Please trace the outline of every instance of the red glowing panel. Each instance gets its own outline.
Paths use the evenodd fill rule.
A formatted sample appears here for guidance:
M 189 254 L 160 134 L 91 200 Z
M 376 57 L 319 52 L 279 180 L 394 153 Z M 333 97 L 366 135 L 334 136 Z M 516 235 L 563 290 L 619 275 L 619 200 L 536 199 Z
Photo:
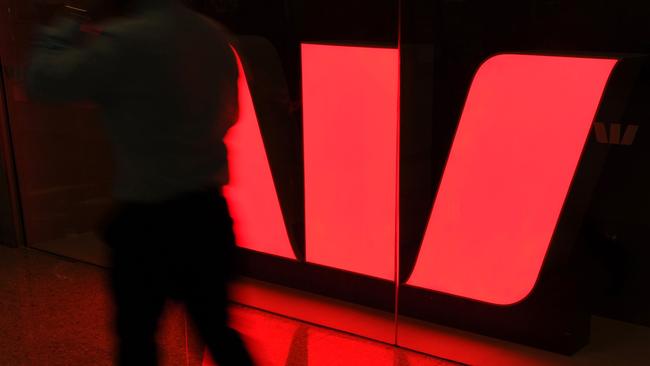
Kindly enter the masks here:
M 309 262 L 390 280 L 394 280 L 398 119 L 398 50 L 394 49 L 303 44 L 302 49 L 306 233 L 306 258 Z
M 618 60 L 606 59 L 523 55 L 498 55 L 487 60 L 479 69 L 472 84 L 453 144 L 414 271 L 407 284 L 495 304 L 508 305 L 520 301 L 530 293 L 537 279 L 609 76 Z
M 239 120 L 229 131 L 224 139 L 228 152 L 230 180 L 228 185 L 224 186 L 223 191 L 224 195 L 227 200 L 234 223 L 234 228 L 237 244 L 245 248 L 288 258 L 296 259 L 289 241 L 261 134 L 246 77 L 241 62 L 237 56 L 239 68 Z

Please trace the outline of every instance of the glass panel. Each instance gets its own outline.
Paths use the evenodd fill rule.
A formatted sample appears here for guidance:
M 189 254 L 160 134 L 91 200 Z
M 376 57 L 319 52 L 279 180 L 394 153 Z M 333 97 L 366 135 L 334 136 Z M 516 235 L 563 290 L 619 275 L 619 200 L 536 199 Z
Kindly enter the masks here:
M 96 235 L 96 230 L 112 204 L 111 193 L 112 164 L 109 147 L 99 120 L 99 114 L 93 105 L 79 103 L 62 105 L 37 103 L 28 101 L 20 81 L 24 70 L 25 61 L 32 43 L 34 25 L 40 20 L 47 18 L 60 4 L 51 1 L 47 6 L 35 6 L 30 2 L 16 1 L 13 6 L 14 11 L 10 23 L 13 36 L 9 45 L 11 74 L 7 84 L 11 128 L 26 240 L 27 245 L 95 264 L 107 265 L 106 248 Z
M 600 198 L 617 191 L 611 181 L 614 165 L 643 154 L 639 146 L 607 155 L 607 143 L 623 144 L 624 127 L 632 141 L 639 127 L 627 119 L 648 119 L 633 102 L 641 93 L 638 64 L 619 53 L 641 51 L 642 45 L 630 42 L 641 23 L 635 14 L 612 13 L 603 6 L 588 6 L 588 15 L 575 4 L 531 1 L 515 3 L 413 0 L 401 2 L 401 44 L 400 267 L 398 345 L 463 362 L 503 364 L 533 362 L 522 348 L 495 353 L 497 341 L 445 327 L 450 327 L 563 353 L 575 352 L 588 342 L 590 315 L 585 307 L 587 290 L 595 286 L 596 277 L 585 265 L 605 226 L 625 235 L 631 249 L 641 238 L 631 225 L 614 224 L 604 208 L 613 206 Z M 628 200 L 609 213 L 633 218 L 622 209 L 622 205 L 637 206 Z M 624 168 L 620 173 L 634 180 L 635 173 Z M 647 196 L 642 189 L 633 189 L 637 197 Z M 624 29 L 613 28 L 624 18 Z M 648 6 L 636 6 L 641 13 Z
M 200 11 L 227 25 L 235 35 L 232 45 L 237 54 L 241 73 L 239 83 L 240 120 L 226 135 L 232 181 L 223 189 L 233 215 L 244 277 L 233 286 L 234 300 L 251 306 L 390 343 L 395 341 L 395 287 L 399 114 L 398 4 L 396 0 L 330 1 L 281 1 L 197 2 Z M 106 250 L 93 232 L 111 205 L 112 162 L 109 147 L 100 125 L 98 110 L 90 105 L 48 105 L 29 102 L 16 81 L 10 97 L 11 122 L 28 245 L 92 263 L 107 265 Z M 21 61 L 26 57 L 35 20 L 48 17 L 29 5 L 22 5 L 11 23 L 17 40 L 11 47 Z
M 99 118 L 99 112 L 93 105 L 82 103 L 67 104 L 39 103 L 27 100 L 22 82 L 25 65 L 33 39 L 33 32 L 37 24 L 50 16 L 65 1 L 49 1 L 45 4 L 17 0 L 2 8 L 2 14 L 10 14 L 8 22 L 1 25 L 8 28 L 7 47 L 3 56 L 7 58 L 5 69 L 9 124 L 14 151 L 26 244 L 31 247 L 88 263 L 108 266 L 108 249 L 97 233 L 113 204 L 111 189 L 113 167 L 110 148 Z M 28 323 L 40 320 L 40 314 L 46 313 L 64 324 L 52 324 L 67 332 L 65 336 L 55 336 L 60 343 L 46 352 L 59 351 L 56 347 L 83 344 L 89 339 L 98 342 L 105 352 L 100 358 L 108 362 L 114 355 L 111 345 L 114 339 L 112 321 L 110 301 L 104 301 L 110 290 L 104 286 L 107 272 L 88 266 L 76 264 L 70 266 L 91 275 L 78 280 L 74 275 L 58 273 L 69 269 L 51 257 L 35 255 L 47 264 L 39 264 L 37 273 L 26 277 L 27 296 L 19 301 L 29 305 L 24 316 Z M 160 357 L 172 364 L 186 363 L 186 335 L 183 308 L 172 305 L 163 313 L 158 334 L 161 345 Z M 101 320 L 96 328 L 75 333 L 69 330 L 81 326 L 77 320 L 59 316 L 80 306 L 90 309 L 87 321 Z M 44 339 L 51 342 L 51 318 L 44 325 L 30 324 L 24 330 L 31 340 Z M 46 288 L 51 278 L 66 279 L 59 283 L 69 288 Z M 27 343 L 27 349 L 35 349 L 42 345 Z M 99 292 L 98 296 L 88 296 L 89 291 Z M 26 260 L 31 263 L 33 255 L 25 255 Z M 102 285 L 93 289 L 94 281 Z M 51 359 L 52 355 L 45 354 L 40 356 Z M 89 331 L 96 335 L 87 338 Z M 12 12 L 3 11 L 10 7 Z
M 342 1 L 289 1 L 283 2 L 243 1 L 222 12 L 202 8 L 204 12 L 225 23 L 237 35 L 233 45 L 241 61 L 240 92 L 240 120 L 226 137 L 230 161 L 231 181 L 225 190 L 235 222 L 236 233 L 246 277 L 235 285 L 233 293 L 237 301 L 281 314 L 388 342 L 394 342 L 396 186 L 397 182 L 398 86 L 397 1 L 364 1 L 351 3 Z

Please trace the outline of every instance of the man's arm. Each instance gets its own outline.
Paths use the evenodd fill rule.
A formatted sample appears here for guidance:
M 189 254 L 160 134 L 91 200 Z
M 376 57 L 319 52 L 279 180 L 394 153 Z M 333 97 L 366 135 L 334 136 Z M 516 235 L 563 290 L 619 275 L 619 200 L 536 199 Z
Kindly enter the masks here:
M 72 19 L 63 18 L 58 21 L 54 27 L 43 27 L 36 39 L 31 59 L 27 68 L 26 83 L 26 89 L 29 97 L 36 100 L 49 101 L 71 101 L 92 99 L 106 90 L 117 75 L 117 71 L 121 62 L 116 40 L 108 34 L 102 33 L 97 34 L 83 46 L 79 40 L 85 35 L 81 32 L 79 22 Z

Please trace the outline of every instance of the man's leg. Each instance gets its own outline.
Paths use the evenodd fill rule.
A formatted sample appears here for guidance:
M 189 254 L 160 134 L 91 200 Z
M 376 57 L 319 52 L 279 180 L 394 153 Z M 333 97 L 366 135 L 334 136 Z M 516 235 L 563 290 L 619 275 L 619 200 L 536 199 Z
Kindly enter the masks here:
M 219 280 L 215 280 L 210 286 L 205 286 L 203 290 L 195 292 L 186 298 L 186 304 L 187 310 L 200 336 L 208 348 L 215 361 L 221 366 L 250 366 L 255 365 L 243 341 L 237 331 L 229 327 L 228 323 L 227 306 L 228 306 L 226 292 L 222 284 L 218 284 Z
M 141 229 L 133 219 L 125 215 L 122 221 L 112 227 L 107 236 L 108 244 L 113 247 L 113 266 L 111 272 L 111 282 L 115 306 L 115 323 L 118 340 L 118 366 L 152 366 L 157 365 L 157 355 L 156 334 L 158 323 L 166 298 L 157 270 L 155 252 L 146 251 L 147 244 L 137 241 L 149 239 L 141 235 Z
M 200 200 L 188 211 L 193 211 L 195 218 L 186 232 L 187 247 L 193 248 L 184 260 L 183 297 L 188 313 L 192 319 L 199 334 L 207 346 L 216 362 L 221 366 L 249 366 L 254 364 L 244 343 L 238 333 L 228 325 L 228 281 L 231 277 L 233 257 L 235 244 L 232 223 L 225 200 L 215 194 L 204 201 Z

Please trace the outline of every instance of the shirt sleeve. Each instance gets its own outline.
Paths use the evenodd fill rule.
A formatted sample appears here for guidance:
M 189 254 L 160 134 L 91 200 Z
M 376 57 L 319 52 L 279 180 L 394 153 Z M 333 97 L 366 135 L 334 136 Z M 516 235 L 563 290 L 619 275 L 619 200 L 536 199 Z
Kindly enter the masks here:
M 48 101 L 65 101 L 88 100 L 93 99 L 110 87 L 111 82 L 116 77 L 120 58 L 116 40 L 111 35 L 104 33 L 97 34 L 90 40 L 83 44 L 79 41 L 83 34 L 77 21 L 72 19 L 61 19 L 52 27 L 45 27 L 40 30 L 35 40 L 31 58 L 27 70 L 25 85 L 29 97 L 35 100 Z

